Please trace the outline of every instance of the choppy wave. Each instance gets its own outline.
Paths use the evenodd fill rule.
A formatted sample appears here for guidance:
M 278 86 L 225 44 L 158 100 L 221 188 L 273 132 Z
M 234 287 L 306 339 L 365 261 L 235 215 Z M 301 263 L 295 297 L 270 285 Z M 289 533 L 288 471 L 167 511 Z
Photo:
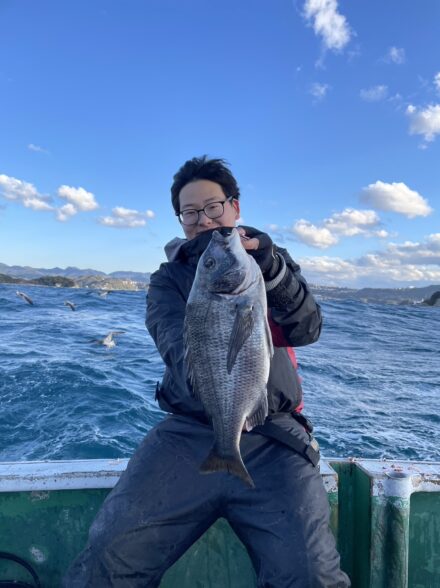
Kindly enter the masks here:
M 31 306 L 16 296 L 14 286 L 0 284 L 0 460 L 68 459 L 129 457 L 146 432 L 163 417 L 154 400 L 155 385 L 164 372 L 162 362 L 145 328 L 145 294 L 141 292 L 114 292 L 103 298 L 89 291 L 58 288 L 22 287 L 35 303 Z M 305 397 L 305 412 L 312 418 L 324 456 L 440 460 L 439 434 L 440 430 L 440 336 L 438 330 L 440 309 L 366 304 L 354 301 L 323 301 L 324 326 L 320 341 L 297 350 Z M 109 350 L 92 342 L 112 330 L 126 330 L 117 339 L 116 347 Z M 75 313 L 63 304 L 66 299 L 76 303 Z
M 413 306 L 408 307 L 359 303 L 354 301 L 334 302 L 323 302 L 324 326 L 322 335 L 318 343 L 297 350 L 303 380 L 306 402 L 306 411 L 312 416 L 324 455 L 429 460 L 439 460 L 440 408 L 440 337 L 438 329 L 439 309 Z

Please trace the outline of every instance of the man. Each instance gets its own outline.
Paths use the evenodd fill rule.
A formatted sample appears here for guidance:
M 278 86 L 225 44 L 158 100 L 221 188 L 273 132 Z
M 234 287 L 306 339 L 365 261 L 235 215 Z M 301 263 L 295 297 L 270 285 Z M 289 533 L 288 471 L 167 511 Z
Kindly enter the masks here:
M 329 527 L 329 508 L 326 494 L 317 466 L 317 449 L 313 444 L 307 419 L 301 416 L 302 392 L 289 346 L 306 345 L 319 339 L 322 314 L 297 266 L 286 251 L 275 246 L 267 234 L 248 227 L 239 228 L 243 246 L 257 261 L 265 279 L 272 337 L 275 348 L 268 385 L 269 415 L 266 423 L 241 437 L 240 454 L 257 488 L 251 490 L 236 477 L 224 472 L 203 475 L 198 471 L 213 442 L 213 431 L 200 402 L 192 395 L 184 362 L 183 327 L 186 303 L 195 274 L 198 260 L 209 242 L 214 229 L 225 230 L 234 227 L 240 215 L 239 189 L 235 179 L 223 160 L 204 157 L 188 160 L 175 175 L 171 190 L 173 207 L 187 239 L 174 239 L 166 248 L 168 260 L 151 277 L 147 305 L 147 327 L 165 364 L 165 374 L 157 392 L 158 403 L 169 415 L 149 433 L 131 459 L 126 470 L 104 504 L 91 528 L 88 545 L 72 566 L 65 579 L 64 586 L 156 587 L 167 569 L 220 517 L 226 518 L 247 549 L 257 573 L 259 588 L 345 588 L 351 584 L 340 568 L 334 539 Z

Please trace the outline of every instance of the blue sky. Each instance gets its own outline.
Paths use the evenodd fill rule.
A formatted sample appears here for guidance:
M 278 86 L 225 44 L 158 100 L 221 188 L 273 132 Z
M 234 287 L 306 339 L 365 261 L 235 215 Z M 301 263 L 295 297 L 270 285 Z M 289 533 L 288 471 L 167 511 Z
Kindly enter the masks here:
M 436 0 L 339 1 L 335 0 L 211 0 L 49 1 L 19 2 L 0 0 L 0 262 L 38 267 L 90 267 L 108 272 L 119 270 L 154 271 L 164 259 L 165 242 L 182 233 L 171 207 L 169 190 L 174 173 L 186 159 L 203 154 L 227 158 L 240 185 L 243 223 L 268 231 L 277 243 L 287 248 L 311 283 L 351 286 L 418 286 L 440 282 L 440 3 Z

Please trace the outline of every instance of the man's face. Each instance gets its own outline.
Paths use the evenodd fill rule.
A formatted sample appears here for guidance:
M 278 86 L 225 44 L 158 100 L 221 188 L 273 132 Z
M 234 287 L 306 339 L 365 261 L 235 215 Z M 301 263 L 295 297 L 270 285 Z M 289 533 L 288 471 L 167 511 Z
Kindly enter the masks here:
M 216 202 L 224 202 L 224 212 L 220 217 L 213 219 L 208 218 L 202 210 L 199 214 L 198 221 L 195 225 L 181 225 L 187 239 L 191 240 L 203 231 L 220 227 L 234 227 L 240 215 L 239 203 L 238 200 L 230 200 L 226 201 L 226 197 L 220 185 L 209 180 L 196 180 L 185 185 L 179 193 L 180 212 L 191 209 L 199 210 L 211 203 Z

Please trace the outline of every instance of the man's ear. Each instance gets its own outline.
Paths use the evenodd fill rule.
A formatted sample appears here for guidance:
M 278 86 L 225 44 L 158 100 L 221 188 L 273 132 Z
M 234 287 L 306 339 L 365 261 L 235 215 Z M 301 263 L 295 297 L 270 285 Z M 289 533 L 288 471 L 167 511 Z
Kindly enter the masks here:
M 240 217 L 240 204 L 238 200 L 237 199 L 233 199 L 232 202 L 233 207 L 234 207 L 236 214 L 236 219 L 237 221 Z

